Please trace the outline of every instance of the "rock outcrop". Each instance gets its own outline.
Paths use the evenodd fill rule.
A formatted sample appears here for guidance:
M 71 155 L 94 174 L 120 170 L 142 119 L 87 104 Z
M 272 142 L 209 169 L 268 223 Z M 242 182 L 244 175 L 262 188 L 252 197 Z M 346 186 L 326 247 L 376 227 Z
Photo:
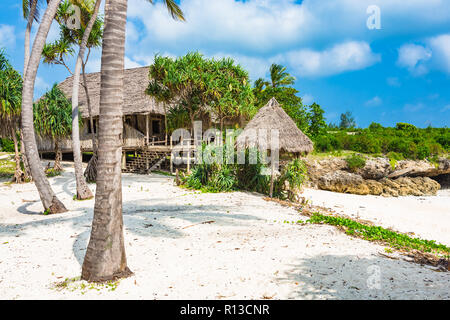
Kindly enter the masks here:
M 356 173 L 360 175 L 365 179 L 374 179 L 376 180 L 384 178 L 392 172 L 392 169 L 389 160 L 385 158 L 377 158 L 373 159 L 368 159 L 366 162 L 364 168 L 358 169 Z
M 370 179 L 363 179 L 361 175 L 339 170 L 337 171 L 328 173 L 318 179 L 318 188 L 331 191 L 343 193 L 349 193 L 363 195 L 371 195 L 394 196 L 393 197 L 411 195 L 418 196 L 431 195 L 435 195 L 440 188 L 439 183 L 427 177 L 402 177 L 394 180 L 386 178 L 384 178 L 378 181 Z
M 424 160 L 419 161 L 407 160 L 398 161 L 393 169 L 388 159 L 384 158 L 375 158 L 366 160 L 365 166 L 351 173 L 344 158 L 330 158 L 317 161 L 310 160 L 306 162 L 310 179 L 309 183 L 311 187 L 337 192 L 365 195 L 401 196 L 412 195 L 416 196 L 435 195 L 440 188 L 440 183 L 428 177 L 438 177 L 445 180 L 445 176 L 450 174 L 450 160 L 441 158 L 437 164 Z
M 397 163 L 395 167 L 395 171 L 391 174 L 394 175 L 396 172 L 403 171 L 402 174 L 396 176 L 410 176 L 414 177 L 419 176 L 433 177 L 436 176 L 450 173 L 450 159 L 441 158 L 437 163 L 432 163 L 428 161 L 424 160 L 417 161 L 409 160 L 402 160 Z

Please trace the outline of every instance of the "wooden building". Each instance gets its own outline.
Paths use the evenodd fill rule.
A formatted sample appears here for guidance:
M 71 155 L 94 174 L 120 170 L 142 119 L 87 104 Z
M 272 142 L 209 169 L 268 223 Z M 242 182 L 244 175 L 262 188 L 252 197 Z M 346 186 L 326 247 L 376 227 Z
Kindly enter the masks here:
M 124 94 L 123 117 L 123 148 L 124 158 L 123 169 L 127 172 L 136 172 L 149 171 L 157 162 L 170 155 L 170 143 L 165 134 L 165 108 L 163 104 L 157 102 L 151 97 L 145 94 L 148 83 L 149 66 L 124 70 Z M 83 124 L 80 129 L 80 138 L 82 152 L 93 152 L 91 135 L 92 131 L 96 132 L 98 125 L 100 98 L 100 72 L 86 74 L 92 115 L 94 120 L 94 127 L 90 127 L 90 115 L 84 88 L 80 86 L 79 93 L 79 106 Z M 54 142 L 48 138 L 42 138 L 37 135 L 38 149 L 40 153 L 54 152 Z M 73 77 L 69 77 L 58 85 L 70 100 L 72 94 Z M 68 138 L 59 142 L 63 153 L 72 153 L 72 140 Z

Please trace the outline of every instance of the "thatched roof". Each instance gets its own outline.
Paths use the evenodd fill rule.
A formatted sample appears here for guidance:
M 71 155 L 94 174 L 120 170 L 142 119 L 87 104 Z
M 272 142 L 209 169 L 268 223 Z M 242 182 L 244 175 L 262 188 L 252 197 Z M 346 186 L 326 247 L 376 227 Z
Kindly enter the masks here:
M 238 147 L 243 148 L 263 146 L 269 146 L 270 138 L 270 130 L 279 130 L 279 148 L 281 152 L 300 153 L 310 153 L 313 149 L 313 142 L 301 131 L 290 117 L 286 113 L 279 104 L 275 98 L 272 98 L 252 119 L 247 125 L 242 133 L 237 138 L 236 142 Z M 266 129 L 268 134 L 258 135 L 259 129 Z
M 150 113 L 159 114 L 164 115 L 164 109 L 162 104 L 158 103 L 152 98 L 145 94 L 145 91 L 149 82 L 148 73 L 149 75 L 149 67 L 138 67 L 140 68 L 124 69 L 124 98 L 123 115 Z M 100 92 L 100 72 L 86 74 L 93 115 L 94 116 L 99 116 Z M 83 118 L 88 118 L 89 116 L 84 87 L 80 86 L 79 91 L 79 104 L 81 113 Z M 72 89 L 73 77 L 69 77 L 57 86 L 65 93 L 68 98 L 71 98 L 72 94 Z M 82 76 L 80 78 L 82 81 Z

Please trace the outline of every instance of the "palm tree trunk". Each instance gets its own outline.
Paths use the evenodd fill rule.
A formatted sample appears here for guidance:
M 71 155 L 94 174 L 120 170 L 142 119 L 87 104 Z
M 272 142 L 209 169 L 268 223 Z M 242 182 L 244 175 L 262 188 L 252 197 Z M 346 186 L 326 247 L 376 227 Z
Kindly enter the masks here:
M 90 238 L 82 268 L 82 279 L 89 281 L 104 281 L 128 276 L 132 274 L 128 267 L 125 252 L 123 230 L 122 201 L 121 166 L 123 123 L 122 118 L 124 61 L 127 0 L 108 0 L 105 6 L 105 24 L 102 50 L 101 73 L 99 132 L 98 161 L 98 172 L 94 214 Z
M 80 140 L 79 129 L 79 108 L 78 103 L 79 91 L 80 73 L 83 62 L 85 51 L 90 34 L 97 17 L 101 1 L 102 0 L 97 0 L 95 6 L 94 11 L 86 28 L 80 45 L 80 48 L 75 67 L 72 92 L 72 147 L 74 159 L 74 165 L 76 181 L 77 197 L 78 200 L 93 199 L 93 194 L 89 188 L 83 175 L 82 160 Z M 87 90 L 87 83 L 84 84 Z
M 33 2 L 32 3 L 27 20 L 27 24 L 25 32 L 24 51 L 24 63 L 23 76 L 25 77 L 30 55 L 30 39 L 31 31 L 35 13 L 36 12 L 37 4 L 38 0 L 30 0 Z
M 25 77 L 30 55 L 30 39 L 31 31 L 35 13 L 37 8 L 37 4 L 38 0 L 31 0 L 32 3 L 27 20 L 27 24 L 25 32 L 24 47 L 24 60 L 23 77 Z M 25 151 L 25 146 L 23 142 L 23 135 L 21 130 L 20 137 L 21 147 L 20 151 L 24 168 L 24 181 L 31 181 L 31 173 L 26 156 Z
M 47 35 L 59 4 L 62 0 L 51 0 L 48 5 L 36 35 L 32 50 L 24 78 L 23 84 L 22 103 L 22 109 L 21 113 L 22 119 L 23 138 L 27 158 L 33 179 L 40 196 L 43 205 L 46 212 L 52 214 L 66 212 L 67 210 L 63 204 L 58 199 L 52 189 L 44 173 L 39 157 L 33 123 L 33 99 L 34 85 L 43 47 L 45 43 Z
M 91 182 L 95 182 L 97 177 L 97 146 L 96 133 L 94 129 L 94 121 L 92 113 L 92 109 L 87 82 L 85 68 L 85 64 L 83 63 L 82 67 L 83 81 L 84 85 L 83 86 L 85 90 L 87 104 L 88 106 L 90 126 L 91 126 L 91 132 L 92 146 L 93 154 L 91 158 L 88 163 L 87 167 L 84 173 L 87 180 Z
M 23 140 L 23 134 L 21 129 L 20 131 L 20 150 L 21 158 L 24 168 L 24 172 L 23 170 L 24 176 L 24 182 L 32 182 L 31 172 L 29 166 L 25 151 L 25 146 Z
M 23 173 L 21 169 L 20 160 L 20 155 L 18 147 L 18 143 L 16 130 L 12 127 L 11 132 L 14 144 L 15 156 L 15 161 L 16 165 L 15 167 L 14 180 L 12 180 L 16 183 L 21 183 L 24 181 L 23 178 Z
M 62 155 L 60 146 L 60 142 L 58 138 L 55 141 L 55 160 L 53 169 L 56 171 L 63 171 L 63 169 L 61 165 Z
M 87 104 L 88 106 L 89 118 L 91 129 L 91 134 L 93 153 L 96 154 L 97 152 L 97 148 L 96 135 L 93 116 L 92 110 L 92 106 L 89 94 L 89 92 L 86 75 L 85 69 L 85 65 L 83 62 L 82 67 L 83 81 Z

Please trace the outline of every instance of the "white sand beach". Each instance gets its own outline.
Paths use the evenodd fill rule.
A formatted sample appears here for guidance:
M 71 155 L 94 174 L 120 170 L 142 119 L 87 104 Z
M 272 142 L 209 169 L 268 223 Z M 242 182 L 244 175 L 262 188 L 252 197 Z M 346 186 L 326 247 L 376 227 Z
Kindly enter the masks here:
M 0 185 L 0 299 L 307 299 L 450 299 L 450 272 L 437 272 L 434 268 L 405 261 L 401 257 L 397 260 L 384 257 L 385 247 L 366 241 L 349 237 L 333 227 L 324 225 L 296 225 L 283 222 L 308 219 L 291 208 L 283 207 L 276 203 L 264 201 L 261 195 L 239 192 L 220 194 L 202 194 L 173 186 L 173 178 L 155 174 L 146 176 L 123 174 L 124 224 L 128 265 L 135 275 L 121 281 L 114 290 L 106 287 L 98 290 L 83 286 L 83 282 L 75 281 L 69 288 L 56 289 L 55 284 L 65 279 L 79 276 L 90 232 L 94 201 L 73 201 L 75 186 L 72 170 L 68 169 L 63 175 L 50 179 L 53 188 L 71 212 L 45 217 L 34 184 L 16 185 Z M 324 205 L 346 214 L 373 221 L 378 224 L 449 244 L 450 224 L 449 194 L 444 192 L 435 197 L 415 198 L 388 198 L 347 195 L 308 189 L 304 194 L 316 205 Z
M 419 237 L 425 239 L 431 239 L 446 245 L 450 245 L 450 189 L 439 190 L 437 196 L 427 196 L 419 197 L 413 196 L 393 197 L 385 198 L 387 197 L 369 195 L 365 196 L 350 194 L 337 193 L 323 190 L 306 189 L 303 194 L 312 204 L 329 208 L 340 214 L 344 214 L 351 217 L 370 221 L 377 225 L 381 226 L 405 233 L 409 233 L 413 237 Z

